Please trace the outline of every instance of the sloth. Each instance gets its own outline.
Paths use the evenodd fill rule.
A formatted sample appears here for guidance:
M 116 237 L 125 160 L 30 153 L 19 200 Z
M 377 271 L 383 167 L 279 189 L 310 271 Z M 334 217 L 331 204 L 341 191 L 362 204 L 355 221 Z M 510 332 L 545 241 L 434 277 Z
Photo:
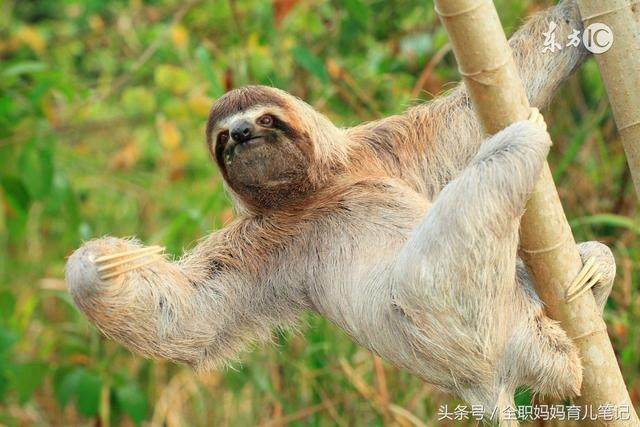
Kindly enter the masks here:
M 429 103 L 414 106 L 402 114 L 347 128 L 336 127 L 329 119 L 298 98 L 272 87 L 250 86 L 230 91 L 213 104 L 206 129 L 206 144 L 223 177 L 237 211 L 236 221 L 202 239 L 191 251 L 174 263 L 161 254 L 159 246 L 146 247 L 135 240 L 106 237 L 84 243 L 68 260 L 65 278 L 76 305 L 103 333 L 142 355 L 186 363 L 199 370 L 212 369 L 234 359 L 251 342 L 269 340 L 275 328 L 291 327 L 306 310 L 317 312 L 345 331 L 353 340 L 386 360 L 471 403 L 490 408 L 513 406 L 514 391 L 521 385 L 543 395 L 570 397 L 579 394 L 583 369 L 575 346 L 558 324 L 546 316 L 527 269 L 518 256 L 520 218 L 551 144 L 543 119 L 535 109 L 530 119 L 519 122 L 486 139 L 463 86 Z M 559 39 L 582 27 L 575 1 L 566 1 L 531 18 L 509 41 L 531 104 L 543 109 L 558 87 L 588 56 L 584 48 L 567 48 L 555 53 L 542 53 L 542 35 L 554 21 Z M 609 249 L 598 242 L 579 244 L 582 261 L 595 260 L 601 274 L 589 284 L 602 310 L 612 286 L 616 265 Z

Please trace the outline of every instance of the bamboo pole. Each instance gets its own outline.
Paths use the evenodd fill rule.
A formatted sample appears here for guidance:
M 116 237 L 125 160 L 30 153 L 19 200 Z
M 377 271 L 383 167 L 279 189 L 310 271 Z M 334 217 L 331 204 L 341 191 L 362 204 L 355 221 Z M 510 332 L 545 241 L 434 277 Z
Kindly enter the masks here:
M 578 0 L 578 4 L 585 28 L 595 23 L 603 23 L 610 27 L 613 33 L 613 44 L 607 52 L 594 55 L 599 66 L 616 122 L 624 147 L 637 194 L 640 199 L 640 27 L 637 20 L 639 16 L 640 2 L 633 0 L 630 4 L 629 0 Z M 636 10 L 636 17 L 632 9 Z
M 545 303 L 548 315 L 559 321 L 578 348 L 583 362 L 584 375 L 579 402 L 583 405 L 591 405 L 596 412 L 599 406 L 613 405 L 619 408 L 628 408 L 631 414 L 629 421 L 619 420 L 599 423 L 608 426 L 640 425 L 625 386 L 606 328 L 591 292 L 586 292 L 570 303 L 565 302 L 565 290 L 582 268 L 581 259 L 555 187 L 549 167 L 545 164 L 538 182 L 529 202 L 521 224 L 521 253 L 532 273 L 537 292 Z M 527 118 L 530 113 L 529 104 L 496 10 L 491 0 L 435 0 L 436 9 L 450 37 L 460 70 L 476 112 L 487 134 L 493 134 L 513 123 Z
M 636 21 L 639 25 L 640 23 L 640 0 L 630 0 L 630 5 Z

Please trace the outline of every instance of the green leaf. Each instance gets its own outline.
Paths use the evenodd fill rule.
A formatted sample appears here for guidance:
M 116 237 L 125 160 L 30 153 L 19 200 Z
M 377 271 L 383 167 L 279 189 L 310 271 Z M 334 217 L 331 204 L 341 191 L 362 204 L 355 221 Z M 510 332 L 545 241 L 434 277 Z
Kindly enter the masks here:
M 322 60 L 303 46 L 298 46 L 292 49 L 292 54 L 296 62 L 324 83 L 328 83 L 330 79 Z
M 235 394 L 238 395 L 246 384 L 247 380 L 247 377 L 251 375 L 250 368 L 246 366 L 239 366 L 227 370 L 223 373 L 225 382 L 225 389 L 231 391 Z
M 119 405 L 123 410 L 134 422 L 139 423 L 143 421 L 146 418 L 148 409 L 146 399 L 144 394 L 136 384 L 128 384 L 122 387 L 121 387 L 116 390 L 116 398 Z
M 9 389 L 9 381 L 5 373 L 1 371 L 0 372 L 0 401 L 3 401 L 5 396 Z
M 25 185 L 19 178 L 12 176 L 2 176 L 0 179 L 0 183 L 4 189 L 8 202 L 12 208 L 20 211 L 26 214 L 31 203 L 31 198 Z
M 215 74 L 214 69 L 210 55 L 207 51 L 203 46 L 199 46 L 195 52 L 196 58 L 198 59 L 202 74 L 204 75 L 209 83 L 210 87 L 208 92 L 210 96 L 216 98 L 220 96 L 224 93 L 224 90 L 217 75 Z
M 48 215 L 58 215 L 64 213 L 64 221 L 68 230 L 77 230 L 80 218 L 79 217 L 77 199 L 68 179 L 64 175 L 60 173 L 60 170 L 55 170 L 51 190 L 46 206 Z
M 623 364 L 626 365 L 633 366 L 633 365 L 636 361 L 638 359 L 638 355 L 635 350 L 634 346 L 630 345 L 624 348 L 621 353 L 621 359 Z
M 80 379 L 84 372 L 84 368 L 79 368 L 71 369 L 64 367 L 58 369 L 55 373 L 53 380 L 54 394 L 59 405 L 64 408 L 76 393 Z
M 30 194 L 36 199 L 42 199 L 48 195 L 51 188 L 53 177 L 53 163 L 50 148 L 50 144 L 39 148 L 34 142 L 25 146 L 18 162 L 19 168 L 21 172 L 22 180 L 25 184 Z
M 562 179 L 567 169 L 575 160 L 580 150 L 583 146 L 589 134 L 593 132 L 595 128 L 601 124 L 606 116 L 607 110 L 598 115 L 591 113 L 587 115 L 579 126 L 578 131 L 573 134 L 568 145 L 553 172 L 554 181 L 558 181 Z
M 46 64 L 41 62 L 33 61 L 26 61 L 13 64 L 7 67 L 2 73 L 5 78 L 10 77 L 17 76 L 23 74 L 30 74 L 46 70 L 48 68 Z
M 585 216 L 571 220 L 569 224 L 573 227 L 589 225 L 609 226 L 619 228 L 624 228 L 634 232 L 640 235 L 640 224 L 631 218 L 619 215 L 611 214 L 601 214 L 599 215 Z
M 15 105 L 14 101 L 11 97 L 7 96 L 0 96 L 0 138 L 7 137 L 11 134 L 12 128 L 16 125 L 15 120 L 16 114 L 18 110 Z M 2 160 L 0 157 L 0 161 Z
M 0 326 L 0 356 L 8 352 L 11 347 L 18 341 L 18 335 L 12 331 L 8 329 L 2 328 Z
M 10 319 L 10 318 L 13 313 L 15 308 L 16 300 L 15 296 L 10 292 L 5 290 L 0 292 L 0 319 L 6 320 Z M 0 335 L 0 351 L 2 350 L 1 337 Z M 1 335 L 1 329 L 0 332 Z
M 18 394 L 19 402 L 24 403 L 30 399 L 34 392 L 40 385 L 42 383 L 47 372 L 47 366 L 43 363 L 28 363 L 26 364 L 16 365 L 10 373 L 10 382 L 11 386 Z
M 93 373 L 86 371 L 81 375 L 77 387 L 76 405 L 80 413 L 88 417 L 96 415 L 98 412 L 102 385 L 102 381 L 100 377 Z
M 360 0 L 344 0 L 343 4 L 349 15 L 353 20 L 363 27 L 366 27 L 369 21 L 369 10 L 367 6 Z
M 587 61 L 582 68 L 582 72 L 581 75 L 585 84 L 586 90 L 586 94 L 588 94 L 590 98 L 594 100 L 598 100 L 605 96 L 601 75 L 599 71 L 598 64 L 594 61 Z
M 11 237 L 16 238 L 22 236 L 26 226 L 27 216 L 29 208 L 31 204 L 31 198 L 26 187 L 19 178 L 12 176 L 2 176 L 0 179 L 0 184 L 4 190 L 6 202 L 10 208 L 6 217 L 6 221 Z
M 62 407 L 66 406 L 70 401 L 75 400 L 78 411 L 82 414 L 89 417 L 97 414 L 99 407 L 102 384 L 101 378 L 96 374 L 88 371 L 82 367 L 76 367 L 71 369 L 66 368 L 62 368 L 57 371 L 54 377 L 54 393 L 59 404 Z
M 530 406 L 532 403 L 532 398 L 530 390 L 526 388 L 518 388 L 515 393 L 514 400 L 516 407 L 521 406 Z

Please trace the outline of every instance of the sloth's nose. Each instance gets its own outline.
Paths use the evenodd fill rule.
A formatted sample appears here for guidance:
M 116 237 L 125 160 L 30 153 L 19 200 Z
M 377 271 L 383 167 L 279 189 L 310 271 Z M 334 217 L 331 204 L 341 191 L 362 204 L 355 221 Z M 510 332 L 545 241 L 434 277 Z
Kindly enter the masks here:
M 253 128 L 251 124 L 247 121 L 242 121 L 234 124 L 231 128 L 230 135 L 234 141 L 238 143 L 242 143 L 247 141 L 252 138 L 253 134 Z

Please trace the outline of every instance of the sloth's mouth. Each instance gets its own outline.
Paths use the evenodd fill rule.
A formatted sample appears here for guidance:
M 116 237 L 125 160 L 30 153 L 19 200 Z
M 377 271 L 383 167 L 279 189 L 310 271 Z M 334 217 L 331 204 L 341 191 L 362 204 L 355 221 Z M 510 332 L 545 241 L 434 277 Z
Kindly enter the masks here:
M 262 135 L 257 135 L 247 140 L 242 142 L 236 142 L 232 140 L 226 147 L 224 150 L 224 159 L 226 163 L 230 163 L 236 155 L 249 148 L 260 144 L 265 142 L 266 138 Z
M 239 144 L 237 145 L 254 144 L 260 141 L 257 140 L 264 140 L 264 138 L 262 135 L 258 135 L 251 138 L 250 139 Z

